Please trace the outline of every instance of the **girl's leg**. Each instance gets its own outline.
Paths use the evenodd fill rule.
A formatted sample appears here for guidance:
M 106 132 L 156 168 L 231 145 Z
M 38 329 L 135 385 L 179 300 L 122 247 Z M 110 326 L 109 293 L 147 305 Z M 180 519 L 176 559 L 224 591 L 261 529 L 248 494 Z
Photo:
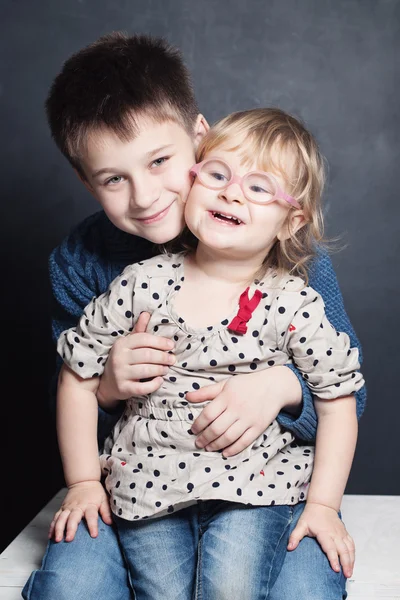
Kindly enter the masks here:
M 128 566 L 136 600 L 192 600 L 195 583 L 198 541 L 197 505 L 195 505 L 163 517 L 137 521 L 127 521 L 116 517 L 116 523 L 121 544 Z
M 253 507 L 232 503 L 216 501 L 199 502 L 199 524 L 200 534 L 196 594 L 196 600 L 265 600 L 273 584 L 277 577 L 285 556 L 293 510 L 291 506 Z
M 297 600 L 302 597 L 311 600 L 344 600 L 347 596 L 345 589 L 345 579 L 342 573 L 336 573 L 332 569 L 325 554 L 318 543 L 314 538 L 305 537 L 300 543 L 297 549 L 292 552 L 286 552 L 285 560 L 277 580 L 270 593 L 269 600 Z M 290 534 L 296 525 L 306 503 L 300 503 L 294 507 L 294 517 L 290 527 Z
M 26 600 L 111 600 L 131 600 L 133 596 L 128 579 L 128 572 L 114 527 L 106 525 L 99 518 L 99 533 L 97 538 L 91 538 L 84 522 L 80 523 L 75 539 L 71 542 L 49 542 L 40 570 L 33 571 L 22 592 L 22 597 Z

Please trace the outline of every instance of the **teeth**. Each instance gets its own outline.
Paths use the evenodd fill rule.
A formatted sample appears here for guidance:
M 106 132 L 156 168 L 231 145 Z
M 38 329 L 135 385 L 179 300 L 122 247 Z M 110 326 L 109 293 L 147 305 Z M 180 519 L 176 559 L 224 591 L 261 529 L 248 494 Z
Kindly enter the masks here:
M 239 224 L 241 224 L 241 220 L 238 219 L 238 218 L 228 215 L 226 215 L 222 213 L 216 212 L 214 212 L 212 213 L 214 217 L 217 216 L 221 216 L 225 218 L 226 219 L 234 221 Z

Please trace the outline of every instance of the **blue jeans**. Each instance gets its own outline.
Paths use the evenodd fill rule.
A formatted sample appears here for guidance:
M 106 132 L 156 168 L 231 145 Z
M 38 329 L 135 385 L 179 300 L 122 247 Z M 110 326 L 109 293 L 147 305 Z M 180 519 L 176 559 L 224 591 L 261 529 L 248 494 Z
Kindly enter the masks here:
M 207 500 L 161 518 L 138 521 L 128 521 L 117 518 L 116 522 L 121 544 L 126 558 L 137 600 L 237 600 L 265 600 L 280 571 L 285 557 L 290 525 L 293 517 L 293 506 L 254 507 L 223 501 Z
M 74 541 L 69 543 L 63 542 L 57 543 L 50 541 L 40 570 L 34 571 L 25 585 L 22 595 L 25 600 L 134 600 L 128 581 L 128 575 L 122 552 L 114 527 L 107 526 L 100 522 L 99 527 L 99 537 L 94 539 L 89 536 L 85 524 L 81 523 Z M 282 569 L 270 593 L 268 600 L 296 600 L 300 598 L 310 600 L 342 600 L 346 597 L 344 576 L 334 572 L 317 542 L 310 538 L 305 538 L 294 552 L 286 552 Z M 289 533 L 293 530 L 305 505 L 301 503 L 293 507 L 293 519 L 290 525 Z M 184 561 L 192 550 L 188 547 L 182 549 Z M 234 539 L 238 533 L 229 530 L 229 538 Z M 244 551 L 240 556 L 240 561 L 244 559 Z M 219 558 L 209 556 L 209 560 L 215 560 Z M 235 562 L 230 570 L 235 570 Z M 202 552 L 201 545 L 198 552 Z

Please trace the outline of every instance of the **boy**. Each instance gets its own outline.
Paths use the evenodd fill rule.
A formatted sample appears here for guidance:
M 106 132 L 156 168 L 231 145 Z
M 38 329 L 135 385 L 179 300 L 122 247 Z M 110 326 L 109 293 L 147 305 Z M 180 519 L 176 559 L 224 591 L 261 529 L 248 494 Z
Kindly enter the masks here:
M 105 291 L 111 281 L 127 265 L 158 253 L 153 244 L 162 244 L 176 237 L 183 224 L 183 206 L 191 184 L 188 171 L 195 161 L 195 148 L 208 127 L 196 104 L 188 73 L 177 50 L 169 47 L 164 41 L 141 36 L 128 37 L 111 33 L 69 59 L 54 82 L 47 101 L 47 113 L 53 137 L 87 188 L 99 202 L 103 210 L 84 221 L 50 256 L 50 272 L 53 290 L 59 309 L 53 324 L 54 337 L 75 324 L 92 297 Z M 307 389 L 303 387 L 303 408 L 297 419 L 287 414 L 302 401 L 300 385 L 289 368 L 275 367 L 266 371 L 234 378 L 235 387 L 229 379 L 224 387 L 211 386 L 192 395 L 192 401 L 216 398 L 205 409 L 193 426 L 199 445 L 233 454 L 247 447 L 284 407 L 287 411 L 279 415 L 279 422 L 301 439 L 314 439 L 316 424 L 312 401 Z M 42 569 L 32 575 L 24 589 L 24 598 L 130 598 L 125 567 L 113 528 L 100 524 L 98 538 L 89 537 L 83 524 L 79 526 L 73 544 L 50 542 Z M 145 328 L 147 316 L 143 315 L 138 328 L 131 336 L 116 341 L 98 392 L 99 402 L 149 392 L 160 386 L 164 365 L 171 364 L 170 341 L 147 334 Z M 344 593 L 343 576 L 333 572 L 315 540 L 306 537 L 295 552 L 289 554 L 270 598 L 274 600 L 298 596 L 308 597 L 320 590 L 319 597 L 341 598 Z M 353 345 L 359 345 L 346 315 L 329 258 L 324 255 L 317 261 L 311 283 L 325 298 L 328 317 L 336 328 L 349 334 Z M 109 416 L 99 409 L 100 423 L 110 428 Z M 364 410 L 365 392 L 358 393 L 359 415 Z M 93 536 L 97 534 L 97 517 L 90 527 Z M 103 520 L 110 524 L 109 510 L 105 506 Z M 310 564 L 319 577 L 312 582 Z M 234 422 L 236 431 L 232 438 L 228 430 Z

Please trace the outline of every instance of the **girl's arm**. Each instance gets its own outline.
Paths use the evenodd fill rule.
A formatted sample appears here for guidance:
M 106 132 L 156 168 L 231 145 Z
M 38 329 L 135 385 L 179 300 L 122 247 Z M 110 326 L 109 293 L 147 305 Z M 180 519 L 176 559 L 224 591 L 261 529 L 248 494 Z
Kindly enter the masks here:
M 74 373 L 70 368 L 63 366 L 60 373 L 57 397 L 57 429 L 59 448 L 63 466 L 65 480 L 68 491 L 61 508 L 56 514 L 50 526 L 49 537 L 53 536 L 57 542 L 62 540 L 66 531 L 65 541 L 71 541 L 74 537 L 80 521 L 85 518 L 91 537 L 98 537 L 98 512 L 107 524 L 112 524 L 111 514 L 106 493 L 100 482 L 101 473 L 98 454 L 97 435 L 97 404 L 96 393 L 99 381 L 98 377 L 84 380 Z
M 351 577 L 354 564 L 354 543 L 338 515 L 351 467 L 356 446 L 358 426 L 354 396 L 346 396 L 330 401 L 315 399 L 316 410 L 318 417 L 318 425 L 315 455 L 312 477 L 307 497 L 306 507 L 289 539 L 288 550 L 294 550 L 304 536 L 315 537 L 326 554 L 333 569 L 339 573 L 339 558 L 345 577 Z

